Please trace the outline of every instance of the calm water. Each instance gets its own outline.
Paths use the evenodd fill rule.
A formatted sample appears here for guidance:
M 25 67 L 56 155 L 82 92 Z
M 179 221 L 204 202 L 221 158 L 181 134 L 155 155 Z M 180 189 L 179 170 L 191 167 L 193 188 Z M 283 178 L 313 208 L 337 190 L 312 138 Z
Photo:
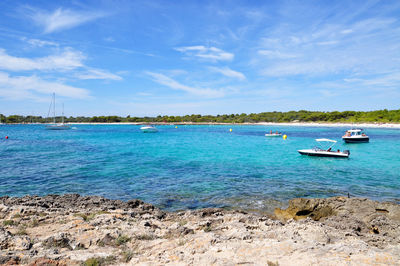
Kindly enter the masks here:
M 138 198 L 168 210 L 207 207 L 228 207 L 260 210 L 268 210 L 293 197 L 324 197 L 350 194 L 374 199 L 400 202 L 400 129 L 366 129 L 371 141 L 366 144 L 343 144 L 340 138 L 346 128 L 279 127 L 253 126 L 171 126 L 158 126 L 160 133 L 148 134 L 141 133 L 137 125 L 75 125 L 76 129 L 65 131 L 48 131 L 41 125 L 1 125 L 0 132 L 0 195 L 19 196 L 29 194 L 69 193 L 94 194 L 122 200 Z M 314 147 L 314 138 L 331 138 L 339 140 L 335 148 L 351 150 L 350 159 L 316 158 L 298 155 L 297 149 Z M 288 135 L 288 139 L 276 138 L 266 138 L 264 134 L 271 129 L 278 129 Z M 9 140 L 3 139 L 8 134 Z

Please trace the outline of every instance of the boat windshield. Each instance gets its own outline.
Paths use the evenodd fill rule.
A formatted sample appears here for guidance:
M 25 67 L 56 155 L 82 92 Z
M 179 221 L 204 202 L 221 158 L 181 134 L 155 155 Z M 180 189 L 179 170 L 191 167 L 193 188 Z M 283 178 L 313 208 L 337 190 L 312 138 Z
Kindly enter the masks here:
M 330 151 L 333 146 L 335 145 L 336 141 L 328 139 L 316 139 L 316 140 L 318 144 L 317 146 L 314 146 L 313 150 L 318 151 Z

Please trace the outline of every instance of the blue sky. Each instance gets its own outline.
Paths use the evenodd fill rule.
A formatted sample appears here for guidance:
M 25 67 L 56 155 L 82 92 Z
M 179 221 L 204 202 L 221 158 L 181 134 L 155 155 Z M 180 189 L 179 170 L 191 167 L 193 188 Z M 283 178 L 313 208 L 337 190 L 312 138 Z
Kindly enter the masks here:
M 56 93 L 58 107 L 57 112 L 61 112 L 61 103 L 65 104 L 66 116 L 118 115 L 126 116 L 245 113 L 256 113 L 265 111 L 314 110 L 324 111 L 400 109 L 400 1 L 165 1 L 26 1 L 4 0 L 0 2 L 0 114 L 47 115 L 52 92 Z

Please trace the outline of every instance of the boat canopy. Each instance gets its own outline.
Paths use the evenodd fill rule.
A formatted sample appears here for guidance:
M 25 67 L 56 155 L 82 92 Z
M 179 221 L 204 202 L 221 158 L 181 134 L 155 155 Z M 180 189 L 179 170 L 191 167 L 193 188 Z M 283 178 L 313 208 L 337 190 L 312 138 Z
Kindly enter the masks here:
M 354 133 L 360 132 L 363 130 L 361 129 L 350 129 L 352 130 L 347 130 L 347 132 Z
M 323 138 L 321 139 L 316 139 L 317 142 L 329 142 L 336 143 L 337 141 L 329 139 Z

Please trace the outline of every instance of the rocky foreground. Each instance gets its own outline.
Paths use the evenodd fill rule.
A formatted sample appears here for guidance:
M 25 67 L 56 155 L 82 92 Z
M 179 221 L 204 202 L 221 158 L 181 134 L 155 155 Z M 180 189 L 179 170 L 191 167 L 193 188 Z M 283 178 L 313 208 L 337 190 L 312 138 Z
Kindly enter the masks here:
M 207 209 L 168 213 L 160 210 L 139 200 L 133 200 L 125 202 L 107 199 L 95 196 L 85 197 L 75 194 L 62 195 L 64 196 L 51 195 L 44 197 L 29 196 L 18 198 L 0 197 L 0 264 L 11 265 L 17 264 L 34 265 L 241 265 L 400 265 L 400 205 L 393 203 L 381 203 L 366 199 L 338 197 L 325 199 L 293 199 L 286 210 L 276 209 L 274 215 L 264 216 L 237 211 L 230 211 L 219 209 Z

